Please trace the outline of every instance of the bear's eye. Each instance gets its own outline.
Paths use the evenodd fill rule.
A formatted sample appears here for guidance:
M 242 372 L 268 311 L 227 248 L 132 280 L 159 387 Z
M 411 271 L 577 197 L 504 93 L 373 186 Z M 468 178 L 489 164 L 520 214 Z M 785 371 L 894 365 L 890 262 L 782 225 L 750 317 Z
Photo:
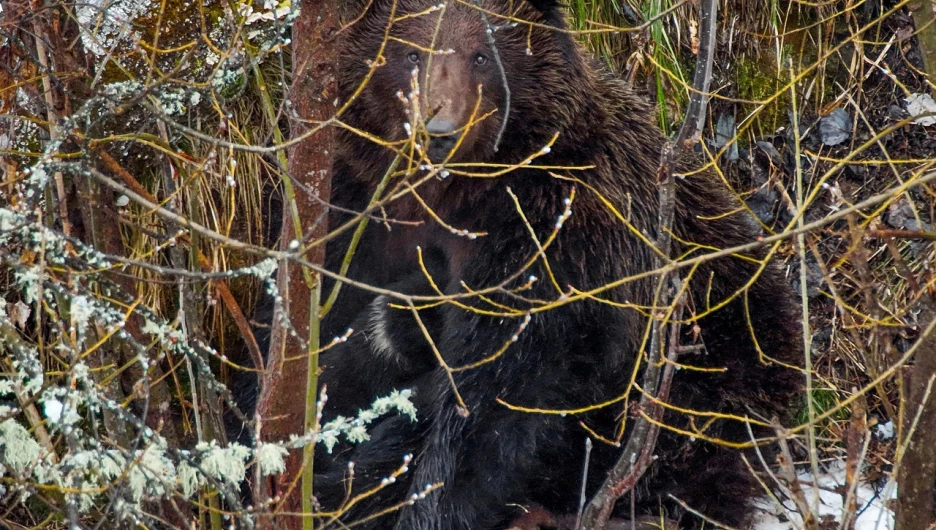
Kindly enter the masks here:
M 476 66 L 482 66 L 488 63 L 488 57 L 483 54 L 479 53 L 477 54 L 476 54 L 473 61 Z
M 413 64 L 417 64 L 420 62 L 420 58 L 419 54 L 415 52 L 410 52 L 407 56 L 408 61 Z

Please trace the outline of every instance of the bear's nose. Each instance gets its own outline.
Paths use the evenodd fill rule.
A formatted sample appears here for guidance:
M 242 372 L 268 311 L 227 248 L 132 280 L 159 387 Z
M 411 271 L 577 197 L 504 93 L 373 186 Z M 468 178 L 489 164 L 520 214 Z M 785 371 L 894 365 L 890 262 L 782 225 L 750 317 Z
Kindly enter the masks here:
M 427 123 L 426 128 L 427 132 L 434 135 L 446 135 L 454 133 L 458 127 L 454 122 L 436 117 L 434 117 Z
M 436 118 L 432 118 L 426 126 L 426 130 L 430 135 L 430 139 L 428 153 L 431 159 L 435 161 L 441 160 L 447 157 L 458 141 L 459 135 L 455 132 L 458 128 L 454 122 L 447 120 Z

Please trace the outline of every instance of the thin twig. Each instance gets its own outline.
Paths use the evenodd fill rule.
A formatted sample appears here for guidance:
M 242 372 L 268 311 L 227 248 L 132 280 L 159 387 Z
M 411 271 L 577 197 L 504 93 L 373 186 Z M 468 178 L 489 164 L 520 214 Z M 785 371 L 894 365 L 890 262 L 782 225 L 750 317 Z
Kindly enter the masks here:
M 585 457 L 580 495 L 580 500 L 575 522 L 575 529 L 581 528 L 582 517 L 587 500 L 586 491 L 590 457 L 593 445 L 591 438 L 586 438 L 585 453 Z
M 486 33 L 488 42 L 501 78 L 502 87 L 504 91 L 504 103 L 503 116 L 501 124 L 495 140 L 493 150 L 497 152 L 508 123 L 511 110 L 511 93 L 505 69 L 498 50 L 494 36 L 497 28 L 491 24 L 487 15 L 486 11 L 480 9 L 480 0 L 474 0 L 482 19 L 486 29 Z

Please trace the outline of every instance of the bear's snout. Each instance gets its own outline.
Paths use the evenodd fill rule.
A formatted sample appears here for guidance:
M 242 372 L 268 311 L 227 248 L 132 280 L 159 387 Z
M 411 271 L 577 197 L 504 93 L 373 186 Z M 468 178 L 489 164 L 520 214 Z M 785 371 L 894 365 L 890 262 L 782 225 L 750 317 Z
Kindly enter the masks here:
M 431 160 L 438 161 L 445 159 L 456 145 L 459 137 L 458 131 L 459 127 L 454 122 L 436 117 L 426 125 L 426 129 L 430 136 L 430 140 L 428 149 L 428 153 Z

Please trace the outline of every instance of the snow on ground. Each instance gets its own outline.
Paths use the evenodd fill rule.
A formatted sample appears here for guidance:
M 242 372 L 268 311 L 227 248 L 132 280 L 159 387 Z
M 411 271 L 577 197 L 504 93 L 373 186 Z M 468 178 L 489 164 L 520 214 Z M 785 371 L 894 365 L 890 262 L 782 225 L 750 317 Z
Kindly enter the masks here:
M 860 483 L 856 491 L 858 502 L 858 518 L 855 525 L 855 530 L 894 530 L 894 519 L 892 511 L 884 505 L 886 500 L 896 497 L 896 489 L 893 482 L 889 482 L 879 493 L 869 484 Z M 819 491 L 818 510 L 814 509 L 814 513 L 818 513 L 821 521 L 824 516 L 831 516 L 837 521 L 841 521 L 845 499 L 835 490 L 845 485 L 845 472 L 843 463 L 832 464 L 818 479 Z M 784 500 L 782 509 L 770 498 L 764 498 L 757 505 L 765 511 L 756 520 L 754 530 L 796 530 L 802 528 L 802 519 L 796 511 L 794 503 L 790 500 Z M 804 495 L 809 503 L 815 504 L 812 473 L 805 472 L 798 475 Z

